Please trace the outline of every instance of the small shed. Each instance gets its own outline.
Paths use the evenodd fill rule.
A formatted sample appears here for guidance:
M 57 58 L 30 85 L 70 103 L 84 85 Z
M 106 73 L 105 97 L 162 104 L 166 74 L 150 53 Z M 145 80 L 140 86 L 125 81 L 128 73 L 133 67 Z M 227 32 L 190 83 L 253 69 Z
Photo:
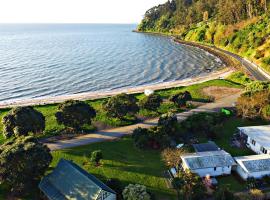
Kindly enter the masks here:
M 206 152 L 213 151 L 217 151 L 221 150 L 214 142 L 210 141 L 208 143 L 194 144 L 193 143 L 193 148 L 194 148 L 196 152 Z
M 270 155 L 261 154 L 261 155 L 244 156 L 240 157 L 235 157 L 235 161 L 237 162 L 236 172 L 239 174 L 242 179 L 247 180 L 248 178 L 252 178 L 259 179 L 267 175 L 269 176 L 270 174 Z
M 109 200 L 116 200 L 116 192 L 114 191 L 99 180 L 94 176 L 90 174 L 81 168 L 73 162 L 61 159 L 57 166 L 53 171 L 53 172 L 43 178 L 39 185 L 40 190 L 44 193 L 49 200 Z
M 234 160 L 230 154 L 222 150 L 218 151 L 202 152 L 198 152 L 193 154 L 188 154 L 181 156 L 182 162 L 182 166 L 184 170 L 189 170 L 194 173 L 198 174 L 201 177 L 211 176 L 212 177 L 224 175 L 230 175 L 231 173 L 232 166 L 236 165 L 235 161 Z

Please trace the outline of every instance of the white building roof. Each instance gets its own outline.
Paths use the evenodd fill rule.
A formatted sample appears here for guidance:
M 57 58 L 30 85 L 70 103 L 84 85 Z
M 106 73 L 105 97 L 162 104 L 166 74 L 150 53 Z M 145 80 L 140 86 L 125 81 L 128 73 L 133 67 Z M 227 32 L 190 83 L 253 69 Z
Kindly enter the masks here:
M 235 157 L 235 161 L 240 165 L 242 169 L 248 173 L 258 172 L 269 171 L 270 171 L 270 155 L 265 154 L 261 154 L 259 155 L 245 156 L 239 157 Z
M 190 154 L 188 154 L 181 156 L 182 161 L 188 166 L 188 168 L 192 170 L 209 168 L 231 166 L 236 164 L 234 160 L 230 154 L 222 150 L 223 151 L 198 152 L 200 153 Z
M 270 125 L 267 125 L 263 126 L 259 126 L 241 127 L 237 128 L 243 133 L 253 139 L 261 145 L 266 148 L 270 148 Z

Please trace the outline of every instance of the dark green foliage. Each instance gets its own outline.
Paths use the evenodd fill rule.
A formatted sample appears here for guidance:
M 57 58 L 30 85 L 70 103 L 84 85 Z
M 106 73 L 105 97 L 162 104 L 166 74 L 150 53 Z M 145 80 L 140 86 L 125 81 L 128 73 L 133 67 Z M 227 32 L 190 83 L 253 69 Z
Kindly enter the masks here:
M 262 115 L 264 119 L 269 120 L 270 120 L 270 105 L 268 105 L 264 106 L 264 108 L 262 110 Z
M 93 151 L 91 154 L 91 159 L 90 157 L 91 162 L 95 162 L 97 166 L 102 158 L 103 160 L 103 155 L 101 150 L 95 150 L 97 151 Z
M 238 71 L 239 72 L 236 72 L 232 74 L 228 77 L 227 78 L 227 79 L 232 81 L 236 83 L 238 83 L 242 85 L 246 85 L 251 83 L 252 81 L 247 75 L 242 72 Z
M 117 194 L 117 199 L 121 199 L 121 195 L 123 188 L 122 189 L 122 184 L 119 180 L 114 178 L 109 178 L 111 179 L 108 179 L 105 183 L 107 186 L 114 190 Z
M 96 112 L 90 105 L 85 102 L 80 101 L 76 101 L 70 100 L 72 101 L 67 101 L 59 105 L 58 110 L 58 111 L 55 115 L 56 119 L 59 124 L 63 124 L 64 126 L 76 129 L 80 129 L 83 125 L 87 124 L 91 124 L 91 120 L 96 116 Z
M 160 126 L 164 127 L 164 128 L 169 136 L 171 137 L 175 137 L 177 134 L 177 130 L 179 125 L 177 120 L 177 116 L 176 115 L 172 113 L 167 113 L 169 114 L 165 114 L 160 117 L 158 122 L 158 126 Z
M 222 123 L 227 117 L 224 113 L 199 113 L 191 116 L 181 123 L 181 127 L 185 132 L 189 133 L 193 133 L 194 135 L 201 136 L 205 136 L 211 139 L 216 139 L 219 135 L 218 136 L 218 131 L 219 127 Z
M 2 122 L 4 126 L 3 129 L 3 133 L 6 138 L 12 137 L 13 136 L 17 137 L 21 136 L 25 136 L 29 134 L 30 132 L 35 134 L 44 132 L 45 126 L 45 117 L 39 112 L 31 107 L 19 107 L 11 110 L 7 115 L 3 117 Z
M 130 185 L 126 186 L 122 193 L 123 197 L 124 200 L 137 200 L 141 199 L 142 200 L 150 200 L 151 198 L 151 197 L 147 191 L 146 187 L 142 185 L 137 184 L 133 185 L 134 184 L 128 184 Z
M 268 64 L 266 65 L 270 65 L 270 56 L 268 57 L 263 59 L 263 63 Z
M 172 102 L 178 106 L 183 107 L 181 106 L 186 106 L 186 102 L 189 101 L 193 100 L 192 99 L 192 98 L 191 94 L 187 91 L 183 92 L 182 92 L 175 94 L 174 94 L 168 99 Z
M 146 148 L 155 149 L 163 149 L 169 146 L 170 140 L 168 136 L 164 127 L 158 126 L 159 127 L 154 127 L 149 129 L 141 128 L 140 127 L 134 130 L 132 136 L 134 140 L 135 146 L 142 149 Z
M 245 87 L 245 91 L 251 93 L 257 92 L 259 91 L 266 90 L 270 89 L 270 82 L 254 81 L 252 82 Z
M 140 102 L 140 107 L 144 109 L 152 111 L 156 111 L 160 106 L 162 102 L 162 99 L 160 95 L 156 94 L 152 94 L 148 96 L 145 96 Z
M 8 186 L 10 190 L 20 196 L 24 195 L 33 190 L 33 188 L 37 188 L 39 182 L 41 178 L 44 174 L 51 163 L 52 157 L 48 148 L 48 147 L 37 141 L 37 139 L 27 136 L 29 137 L 19 137 L 3 144 L 0 148 L 0 182 Z
M 104 109 L 110 117 L 114 117 L 116 118 L 123 119 L 127 114 L 131 115 L 135 115 L 139 110 L 139 108 L 136 103 L 137 99 L 132 95 L 124 94 L 120 94 L 110 98 L 107 103 L 104 104 Z

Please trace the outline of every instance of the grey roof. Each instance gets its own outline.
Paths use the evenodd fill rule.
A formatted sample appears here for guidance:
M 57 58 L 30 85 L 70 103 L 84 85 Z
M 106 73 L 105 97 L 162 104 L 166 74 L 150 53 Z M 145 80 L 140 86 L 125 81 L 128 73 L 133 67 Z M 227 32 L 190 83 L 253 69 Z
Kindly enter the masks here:
M 234 160 L 230 154 L 222 150 L 220 151 L 202 152 L 200 153 L 190 154 L 182 156 L 181 157 L 182 160 L 188 165 L 189 169 L 193 170 L 200 169 L 218 167 L 222 167 L 235 165 L 235 161 Z
M 270 171 L 270 155 L 264 154 L 260 154 L 262 155 L 256 155 L 239 157 L 235 157 L 236 162 L 247 172 L 250 173 L 257 172 Z
M 270 148 L 270 125 L 267 125 L 263 126 L 259 126 L 241 127 L 237 128 L 243 133 L 253 139 L 261 145 L 266 148 Z
M 57 166 L 52 173 L 43 178 L 39 185 L 39 187 L 50 200 L 65 200 L 69 199 L 84 200 L 89 200 L 96 199 L 102 190 L 106 191 L 110 193 L 115 194 L 115 192 L 107 186 L 92 175 L 88 173 L 77 165 L 72 162 L 62 159 L 61 159 Z
M 215 151 L 219 151 L 220 149 L 215 143 L 210 141 L 211 142 L 199 144 L 193 144 L 193 146 L 196 152 L 200 152 Z

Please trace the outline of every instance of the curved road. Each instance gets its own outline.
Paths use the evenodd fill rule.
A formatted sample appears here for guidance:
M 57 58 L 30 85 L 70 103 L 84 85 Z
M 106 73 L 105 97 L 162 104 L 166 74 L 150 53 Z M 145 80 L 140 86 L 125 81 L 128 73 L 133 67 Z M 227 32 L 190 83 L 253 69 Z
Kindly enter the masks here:
M 256 80 L 263 81 L 269 81 L 270 79 L 270 74 L 269 77 L 265 76 L 265 75 L 257 69 L 259 69 L 258 65 L 257 67 L 254 66 L 256 65 L 249 62 L 240 56 L 225 50 L 219 48 L 215 46 L 209 46 L 212 48 L 220 51 L 238 60 L 238 61 L 242 63 L 242 67 L 243 65 L 247 70 Z

